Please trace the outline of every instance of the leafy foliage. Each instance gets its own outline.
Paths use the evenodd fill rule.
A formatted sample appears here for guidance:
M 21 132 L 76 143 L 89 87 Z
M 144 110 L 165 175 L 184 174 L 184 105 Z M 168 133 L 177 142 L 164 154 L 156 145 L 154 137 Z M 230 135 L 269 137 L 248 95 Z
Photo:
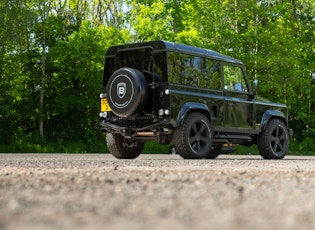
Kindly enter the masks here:
M 241 59 L 247 66 L 251 78 L 259 80 L 259 95 L 274 101 L 287 103 L 290 109 L 290 125 L 295 131 L 295 142 L 300 143 L 301 150 L 313 148 L 311 140 L 315 137 L 315 86 L 310 74 L 315 72 L 315 2 L 311 0 L 274 1 L 264 0 L 250 0 L 246 1 L 236 0 L 166 0 L 130 0 L 126 1 L 98 0 L 89 1 L 77 0 L 2 0 L 0 5 L 0 84 L 4 90 L 0 91 L 0 145 L 11 145 L 27 143 L 44 146 L 50 143 L 65 146 L 69 143 L 79 143 L 80 149 L 104 140 L 98 130 L 98 95 L 100 91 L 104 54 L 110 45 L 129 42 L 162 39 L 208 48 Z M 43 138 L 39 133 L 39 121 L 43 122 Z

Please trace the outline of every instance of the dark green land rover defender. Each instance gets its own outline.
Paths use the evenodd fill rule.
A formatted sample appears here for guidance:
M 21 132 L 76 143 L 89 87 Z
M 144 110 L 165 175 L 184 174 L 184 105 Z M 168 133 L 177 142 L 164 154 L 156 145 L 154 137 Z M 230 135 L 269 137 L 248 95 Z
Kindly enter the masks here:
M 250 83 L 247 77 L 245 67 L 241 61 L 218 53 L 214 51 L 165 41 L 146 42 L 112 46 L 106 52 L 103 81 L 103 90 L 100 95 L 101 107 L 100 117 L 101 131 L 106 134 L 106 140 L 109 150 L 118 159 L 132 159 L 138 157 L 142 150 L 146 141 L 155 140 L 162 144 L 173 143 L 176 153 L 186 159 L 200 159 L 204 158 L 215 159 L 220 153 L 224 143 L 233 143 L 247 146 L 257 144 L 261 156 L 266 159 L 282 159 L 288 151 L 289 143 L 289 136 L 292 135 L 292 130 L 288 128 L 288 110 L 286 105 L 271 102 L 256 98 L 257 82 Z

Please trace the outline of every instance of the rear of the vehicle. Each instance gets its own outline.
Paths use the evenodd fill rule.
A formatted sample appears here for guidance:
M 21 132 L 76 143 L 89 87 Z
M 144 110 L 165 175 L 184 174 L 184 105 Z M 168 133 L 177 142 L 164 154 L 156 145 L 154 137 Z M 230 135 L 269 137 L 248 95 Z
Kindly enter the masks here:
M 101 110 L 100 114 L 102 130 L 107 135 L 107 144 L 110 151 L 116 158 L 134 158 L 139 155 L 143 147 L 144 142 L 148 140 L 156 140 L 163 144 L 170 142 L 170 132 L 167 127 L 170 113 L 169 106 L 169 93 L 167 81 L 166 47 L 163 41 L 150 42 L 116 46 L 110 47 L 106 53 L 104 70 L 102 94 L 100 94 L 101 102 Z

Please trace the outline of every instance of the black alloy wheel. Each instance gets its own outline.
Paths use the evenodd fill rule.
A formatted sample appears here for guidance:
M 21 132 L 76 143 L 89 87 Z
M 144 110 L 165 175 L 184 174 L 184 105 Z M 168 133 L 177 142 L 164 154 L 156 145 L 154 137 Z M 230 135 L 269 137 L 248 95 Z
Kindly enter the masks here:
M 113 133 L 107 133 L 106 136 L 106 140 L 107 146 L 111 154 L 115 157 L 119 159 L 134 159 L 140 155 L 144 147 L 144 143 L 138 140 L 133 140 L 124 138 L 121 134 Z
M 200 113 L 192 113 L 187 115 L 182 125 L 175 129 L 173 136 L 175 149 L 178 154 L 185 159 L 199 159 L 208 158 L 211 151 L 212 145 L 212 139 L 213 135 L 212 132 L 212 128 L 208 118 L 204 115 Z
M 261 156 L 265 159 L 283 159 L 288 150 L 289 146 L 289 137 L 288 130 L 284 122 L 278 119 L 273 119 L 268 122 L 264 131 L 258 136 L 257 143 L 258 148 Z

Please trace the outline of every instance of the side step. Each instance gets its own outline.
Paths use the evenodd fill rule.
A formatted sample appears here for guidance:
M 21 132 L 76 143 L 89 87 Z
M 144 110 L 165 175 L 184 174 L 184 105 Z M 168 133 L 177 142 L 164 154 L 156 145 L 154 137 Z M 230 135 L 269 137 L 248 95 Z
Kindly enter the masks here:
M 216 142 L 224 142 L 222 143 L 227 142 L 251 142 L 252 140 L 252 138 L 248 136 L 240 135 L 214 135 L 213 139 L 215 143 Z

